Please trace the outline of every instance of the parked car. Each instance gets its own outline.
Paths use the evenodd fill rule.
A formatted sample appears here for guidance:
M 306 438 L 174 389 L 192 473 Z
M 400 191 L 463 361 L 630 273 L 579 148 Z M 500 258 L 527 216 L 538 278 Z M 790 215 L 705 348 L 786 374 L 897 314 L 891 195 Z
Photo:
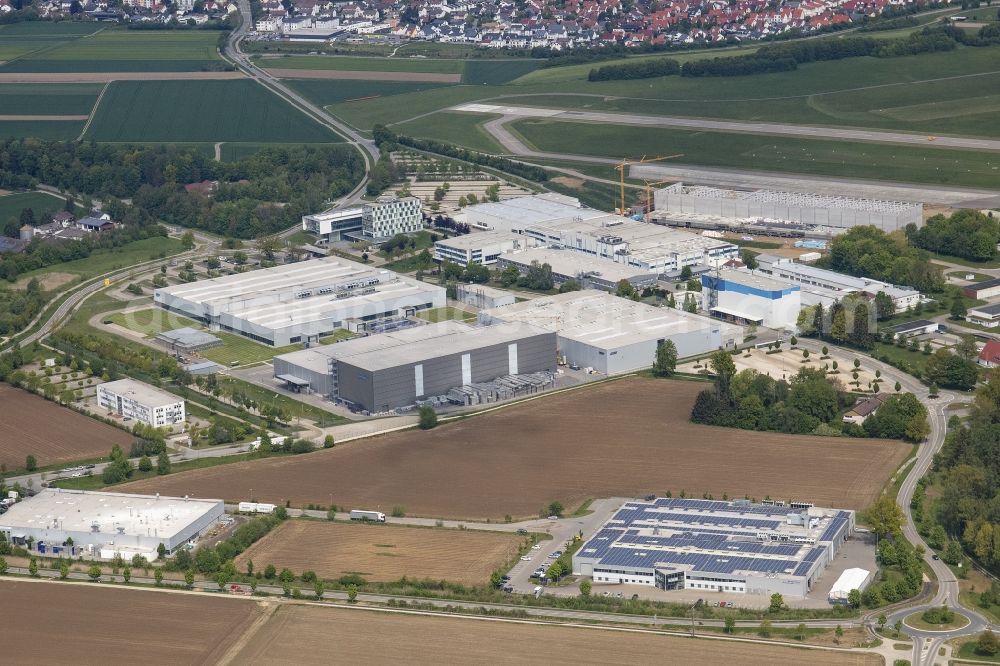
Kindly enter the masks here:
M 532 557 L 528 555 L 527 555 L 520 557 L 521 561 L 531 561 L 532 559 Z
M 524 528 L 518 528 L 517 530 L 517 534 L 522 535 L 526 535 L 528 534 L 528 530 Z

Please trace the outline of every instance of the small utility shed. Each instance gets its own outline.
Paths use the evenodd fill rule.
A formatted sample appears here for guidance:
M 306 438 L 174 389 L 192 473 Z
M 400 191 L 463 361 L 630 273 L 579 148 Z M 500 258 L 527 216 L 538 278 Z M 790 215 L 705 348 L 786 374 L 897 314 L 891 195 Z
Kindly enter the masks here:
M 928 320 L 916 320 L 893 326 L 886 329 L 893 332 L 893 339 L 907 338 L 927 334 L 936 333 L 939 329 L 939 325 L 935 322 Z

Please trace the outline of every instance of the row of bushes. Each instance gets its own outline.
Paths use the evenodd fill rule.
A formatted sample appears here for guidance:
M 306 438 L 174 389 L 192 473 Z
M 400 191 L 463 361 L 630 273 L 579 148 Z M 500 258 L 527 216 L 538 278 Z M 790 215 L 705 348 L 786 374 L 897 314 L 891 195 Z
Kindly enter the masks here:
M 800 63 L 836 60 L 859 57 L 897 57 L 925 53 L 954 50 L 960 44 L 970 46 L 987 46 L 1000 43 L 1000 28 L 990 24 L 974 35 L 952 26 L 928 28 L 899 39 L 887 40 L 870 37 L 851 37 L 843 39 L 797 41 L 762 46 L 755 54 L 689 61 L 681 65 L 670 59 L 638 61 L 619 65 L 611 65 L 590 70 L 588 81 L 625 80 L 677 75 L 684 77 L 727 77 L 795 70 Z

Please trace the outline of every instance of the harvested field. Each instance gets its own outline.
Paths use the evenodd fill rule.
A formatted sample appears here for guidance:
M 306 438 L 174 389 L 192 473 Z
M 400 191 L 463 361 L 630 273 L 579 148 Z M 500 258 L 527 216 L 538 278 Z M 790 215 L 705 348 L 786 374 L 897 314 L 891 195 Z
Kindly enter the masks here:
M 22 73 L 8 72 L 0 72 L 0 83 L 104 83 L 112 81 L 125 81 L 129 80 L 142 81 L 175 80 L 228 80 L 245 78 L 241 72 L 231 71 L 152 72 L 135 71 L 137 72 L 26 72 Z
M 516 555 L 523 538 L 511 533 L 382 525 L 347 524 L 292 520 L 284 523 L 237 558 L 237 566 L 243 571 L 247 559 L 252 559 L 260 568 L 272 563 L 279 569 L 286 567 L 300 573 L 305 570 L 313 570 L 322 578 L 332 579 L 351 574 L 357 574 L 372 582 L 396 581 L 402 577 L 443 580 L 469 585 L 485 584 L 492 572 L 507 563 Z
M 3 417 L 0 421 L 0 462 L 12 470 L 24 468 L 26 455 L 34 455 L 39 466 L 43 466 L 98 457 L 108 454 L 114 444 L 119 444 L 127 451 L 135 438 L 130 434 L 62 407 L 39 396 L 5 384 L 0 384 L 0 404 L 3 408 Z
M 574 666 L 581 664 L 634 663 L 708 664 L 727 663 L 754 666 L 807 663 L 813 666 L 881 666 L 883 658 L 874 654 L 810 650 L 781 646 L 595 629 L 469 618 L 440 617 L 412 614 L 283 604 L 259 631 L 248 637 L 232 663 L 304 665 L 338 663 L 393 664 L 519 664 L 540 663 Z
M 461 82 L 461 74 L 434 73 L 420 72 L 364 71 L 289 69 L 276 69 L 268 69 L 269 74 L 279 78 L 306 79 L 347 80 L 378 81 L 430 82 L 457 83 Z
M 261 605 L 244 599 L 201 596 L 110 587 L 102 585 L 12 581 L 0 581 L 0 596 L 10 608 L 18 608 L 4 620 L 4 663 L 45 664 L 93 664 L 124 663 L 176 665 L 216 664 L 260 612 Z M 145 617 L 152 621 L 136 621 Z
M 896 441 L 787 435 L 695 425 L 688 420 L 695 396 L 707 383 L 629 378 L 537 399 L 427 431 L 398 432 L 303 456 L 244 462 L 150 479 L 118 487 L 125 491 L 244 499 L 250 487 L 259 501 L 328 504 L 331 492 L 337 504 L 365 507 L 403 505 L 410 515 L 477 519 L 535 515 L 543 505 L 555 499 L 572 508 L 589 498 L 686 491 L 695 496 L 705 493 L 810 501 L 822 506 L 860 509 L 867 506 L 913 447 Z

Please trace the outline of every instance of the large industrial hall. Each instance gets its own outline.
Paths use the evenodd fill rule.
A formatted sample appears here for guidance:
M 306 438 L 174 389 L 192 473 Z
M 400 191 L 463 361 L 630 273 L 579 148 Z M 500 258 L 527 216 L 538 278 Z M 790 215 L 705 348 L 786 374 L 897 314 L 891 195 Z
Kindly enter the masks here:
M 732 349 L 743 341 L 743 330 L 740 326 L 671 308 L 657 307 L 618 297 L 604 291 L 583 290 L 538 298 L 480 313 L 481 320 L 488 323 L 501 321 L 522 323 L 558 333 L 559 352 L 568 363 L 591 368 L 600 373 L 611 375 L 646 369 L 653 365 L 658 344 L 671 340 L 682 358 L 721 349 Z
M 230 331 L 263 343 L 279 347 L 301 342 L 314 342 L 340 328 L 362 332 L 374 321 L 411 315 L 420 310 L 443 307 L 446 300 L 445 289 L 380 269 L 335 257 L 310 260 L 256 271 L 157 289 L 154 293 L 155 304 L 207 324 L 210 328 Z

